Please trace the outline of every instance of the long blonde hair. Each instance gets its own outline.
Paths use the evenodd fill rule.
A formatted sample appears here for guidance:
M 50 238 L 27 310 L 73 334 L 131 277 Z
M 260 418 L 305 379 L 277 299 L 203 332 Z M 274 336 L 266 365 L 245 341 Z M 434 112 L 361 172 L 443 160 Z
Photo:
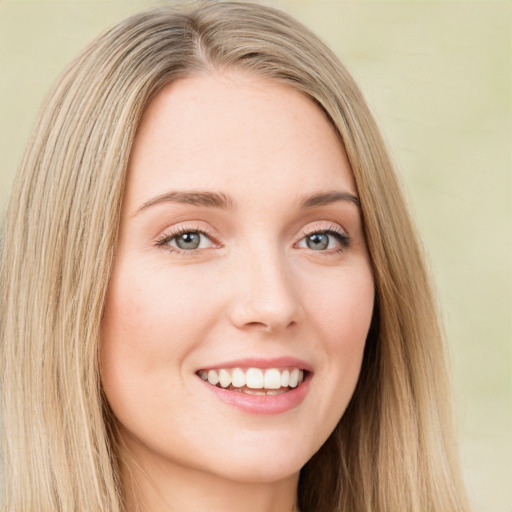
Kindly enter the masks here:
M 341 512 L 392 512 L 468 511 L 454 443 L 443 338 L 422 252 L 382 138 L 355 82 L 330 50 L 304 26 L 278 10 L 250 3 L 204 2 L 192 9 L 158 8 L 135 15 L 97 39 L 68 67 L 53 89 L 39 115 L 14 188 L 4 226 L 0 274 L 1 300 L 1 341 L 3 510 L 15 512 L 97 511 L 116 512 L 123 510 L 123 489 L 120 480 L 112 414 L 103 398 L 98 369 L 99 331 L 106 291 L 115 252 L 127 161 L 140 118 L 151 98 L 165 85 L 188 75 L 236 67 L 283 82 L 311 97 L 335 125 L 350 160 L 360 200 L 377 293 L 374 318 L 367 342 L 362 371 L 353 399 L 332 435 L 301 471 L 298 500 L 302 511 Z

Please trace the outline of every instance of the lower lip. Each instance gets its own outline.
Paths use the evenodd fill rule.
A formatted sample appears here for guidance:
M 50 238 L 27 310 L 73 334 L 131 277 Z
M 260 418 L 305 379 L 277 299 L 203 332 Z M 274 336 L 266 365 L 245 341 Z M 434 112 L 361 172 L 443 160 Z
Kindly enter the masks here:
M 309 372 L 302 383 L 297 387 L 283 393 L 276 395 L 252 395 L 241 392 L 232 391 L 209 384 L 207 381 L 200 379 L 204 386 L 220 400 L 245 412 L 262 415 L 263 414 L 274 415 L 283 413 L 293 409 L 300 405 L 309 391 L 310 383 L 312 376 Z

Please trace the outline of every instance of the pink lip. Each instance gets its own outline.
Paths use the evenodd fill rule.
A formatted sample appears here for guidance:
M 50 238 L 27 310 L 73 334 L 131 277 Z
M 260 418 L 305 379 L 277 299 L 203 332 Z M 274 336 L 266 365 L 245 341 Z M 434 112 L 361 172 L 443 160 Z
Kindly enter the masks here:
M 299 359 L 288 357 L 265 359 L 248 358 L 220 363 L 200 369 L 206 371 L 210 369 L 229 368 L 284 368 L 291 367 L 306 370 L 304 381 L 294 389 L 277 395 L 252 395 L 241 392 L 229 390 L 212 385 L 198 376 L 199 380 L 205 388 L 223 402 L 248 413 L 264 415 L 274 415 L 283 413 L 298 407 L 308 394 L 313 374 L 311 365 Z
M 232 368 L 249 368 L 251 367 L 264 369 L 271 368 L 285 368 L 289 367 L 296 368 L 308 371 L 309 374 L 313 369 L 310 364 L 302 360 L 292 357 L 281 357 L 277 358 L 266 359 L 256 358 L 246 358 L 224 362 L 220 362 L 214 365 L 211 365 L 197 369 L 207 371 L 211 369 Z

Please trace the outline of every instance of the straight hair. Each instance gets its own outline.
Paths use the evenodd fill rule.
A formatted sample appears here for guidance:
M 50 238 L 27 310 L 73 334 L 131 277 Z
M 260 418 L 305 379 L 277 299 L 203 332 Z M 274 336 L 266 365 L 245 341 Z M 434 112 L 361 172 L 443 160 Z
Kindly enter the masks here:
M 62 74 L 41 109 L 17 177 L 4 224 L 0 274 L 0 356 L 2 431 L 2 509 L 11 512 L 120 512 L 124 509 L 114 417 L 102 393 L 98 367 L 99 333 L 106 292 L 115 255 L 128 159 L 139 122 L 150 100 L 167 84 L 183 78 L 215 71 L 238 69 L 283 83 L 311 98 L 332 122 L 348 155 L 360 200 L 363 222 L 376 288 L 376 302 L 359 381 L 348 408 L 330 437 L 300 472 L 299 505 L 302 512 L 411 512 L 468 511 L 454 435 L 444 339 L 423 253 L 383 139 L 356 83 L 334 54 L 307 28 L 279 10 L 251 3 L 207 1 L 190 8 L 163 7 L 142 12 L 117 25 L 89 45 Z

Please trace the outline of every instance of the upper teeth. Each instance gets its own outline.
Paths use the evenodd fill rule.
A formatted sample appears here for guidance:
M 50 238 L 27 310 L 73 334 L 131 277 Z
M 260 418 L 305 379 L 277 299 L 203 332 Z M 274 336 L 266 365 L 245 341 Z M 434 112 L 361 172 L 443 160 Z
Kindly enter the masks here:
M 304 375 L 304 371 L 297 368 L 283 369 L 272 368 L 264 370 L 252 367 L 244 369 L 240 368 L 218 369 L 202 370 L 198 372 L 200 377 L 213 385 L 219 385 L 224 388 L 231 386 L 237 388 L 241 388 L 245 386 L 251 389 L 279 389 L 282 387 L 288 387 L 295 388 L 303 381 Z

